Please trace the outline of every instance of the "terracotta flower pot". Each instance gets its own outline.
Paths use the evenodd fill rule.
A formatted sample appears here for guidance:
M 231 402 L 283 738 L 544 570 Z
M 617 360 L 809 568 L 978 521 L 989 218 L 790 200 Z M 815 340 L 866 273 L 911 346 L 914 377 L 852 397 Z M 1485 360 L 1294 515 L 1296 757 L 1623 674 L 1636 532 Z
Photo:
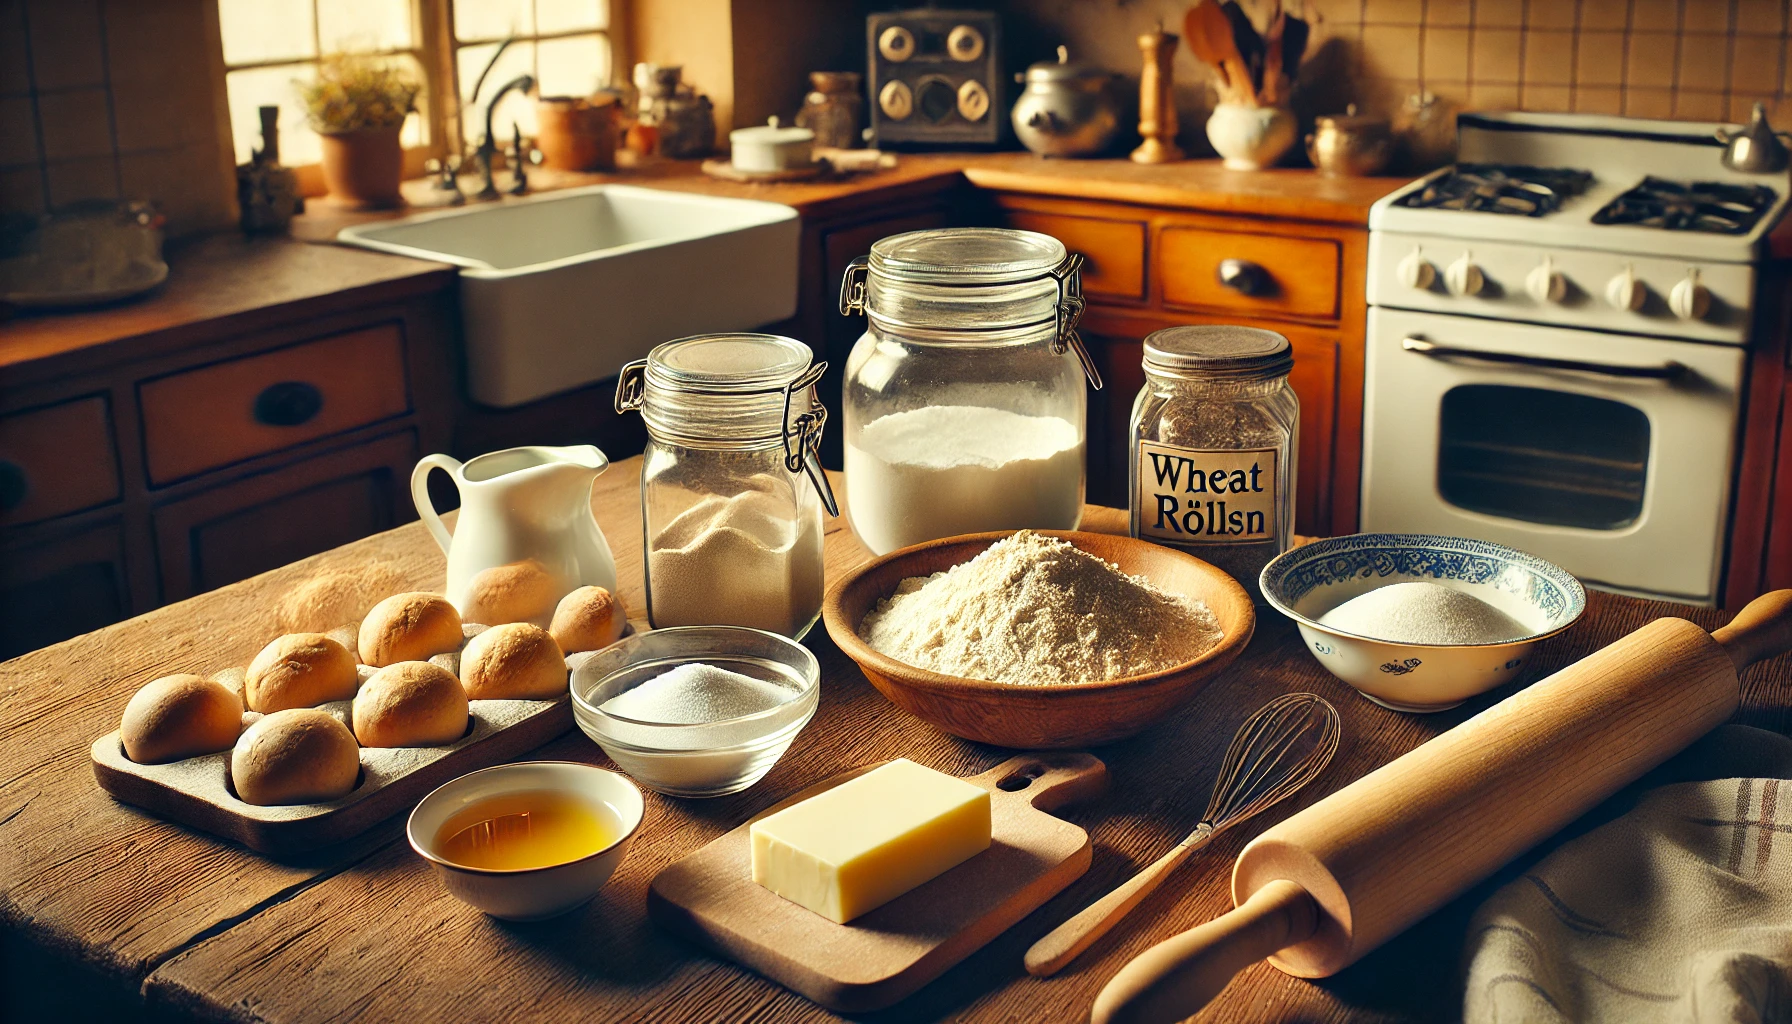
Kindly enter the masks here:
M 555 170 L 582 172 L 614 169 L 618 131 L 615 104 L 570 97 L 547 97 L 538 100 L 536 105 L 538 124 L 537 145 L 543 155 L 545 167 Z
M 322 143 L 322 172 L 331 203 L 347 209 L 374 209 L 400 206 L 403 202 L 400 190 L 403 168 L 403 151 L 400 141 L 400 126 L 344 132 L 319 132 Z

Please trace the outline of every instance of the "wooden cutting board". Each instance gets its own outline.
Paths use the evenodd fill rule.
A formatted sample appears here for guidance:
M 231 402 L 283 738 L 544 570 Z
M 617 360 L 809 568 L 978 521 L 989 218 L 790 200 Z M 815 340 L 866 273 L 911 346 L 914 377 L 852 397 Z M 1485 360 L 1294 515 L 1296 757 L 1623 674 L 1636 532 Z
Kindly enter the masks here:
M 839 1012 L 865 1012 L 890 1006 L 934 979 L 1050 899 L 1086 871 L 1092 858 L 1087 832 L 1046 812 L 1106 792 L 1106 765 L 1087 753 L 1051 752 L 1019 756 L 967 781 L 991 791 L 992 845 L 987 851 L 846 925 L 837 924 L 752 882 L 749 831 L 751 822 L 870 771 L 878 764 L 835 776 L 774 806 L 659 873 L 649 888 L 648 909 L 651 920 Z

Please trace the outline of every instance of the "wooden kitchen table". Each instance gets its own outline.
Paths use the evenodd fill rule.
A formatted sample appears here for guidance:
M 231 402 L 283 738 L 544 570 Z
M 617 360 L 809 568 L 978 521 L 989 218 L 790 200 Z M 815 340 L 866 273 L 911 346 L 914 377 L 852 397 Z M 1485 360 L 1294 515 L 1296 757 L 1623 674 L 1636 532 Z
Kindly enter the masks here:
M 6 1010 L 121 1011 L 139 996 L 168 1016 L 288 1024 L 310 1021 L 825 1021 L 839 1018 L 770 982 L 657 931 L 644 917 L 645 891 L 654 873 L 768 805 L 821 778 L 869 762 L 903 755 L 961 776 L 990 768 L 1009 753 L 948 737 L 892 708 L 818 629 L 810 640 L 824 671 L 819 713 L 764 781 L 738 795 L 706 801 L 647 796 L 646 820 L 619 872 L 592 904 L 560 920 L 531 924 L 499 923 L 454 900 L 402 840 L 402 815 L 354 842 L 281 864 L 117 804 L 96 788 L 86 757 L 91 738 L 113 728 L 128 696 L 144 680 L 173 671 L 244 662 L 275 633 L 273 605 L 307 577 L 382 562 L 415 589 L 440 589 L 444 562 L 420 524 L 412 524 L 0 665 L 0 848 L 0 917 L 7 949 Z M 1503 693 L 1434 717 L 1398 714 L 1369 703 L 1318 668 L 1286 621 L 1266 611 L 1244 656 L 1175 715 L 1140 737 L 1098 749 L 1113 775 L 1107 798 L 1060 813 L 1091 831 L 1093 867 L 1063 894 L 912 998 L 866 1020 L 1076 1021 L 1084 1018 L 1094 993 L 1127 959 L 1154 942 L 1227 909 L 1230 861 L 1255 830 L 1453 725 Z M 1199 817 L 1223 751 L 1239 721 L 1271 696 L 1296 689 L 1323 693 L 1344 715 L 1344 741 L 1334 765 L 1300 798 L 1213 844 L 1109 937 L 1056 978 L 1025 976 L 1020 956 L 1032 941 L 1178 841 Z M 1443 1019 L 1457 1012 L 1459 954 L 1466 920 L 1485 885 L 1335 978 L 1316 983 L 1290 979 L 1261 964 L 1246 970 L 1201 1020 L 1411 1021 Z M 1593 593 L 1581 624 L 1546 644 L 1536 664 L 1553 669 L 1662 614 L 1681 614 L 1714 628 L 1723 614 Z M 643 611 L 637 460 L 627 460 L 599 478 L 592 503 L 614 549 L 629 608 Z M 1785 731 L 1792 725 L 1792 660 L 1782 658 L 1746 672 L 1743 721 Z M 829 523 L 826 545 L 830 578 L 870 557 L 840 520 Z M 538 757 L 608 764 L 595 745 L 575 731 L 539 750 Z M 1087 528 L 1120 532 L 1125 519 L 1113 509 L 1090 508 Z M 71 961 L 82 965 L 74 985 L 62 980 Z

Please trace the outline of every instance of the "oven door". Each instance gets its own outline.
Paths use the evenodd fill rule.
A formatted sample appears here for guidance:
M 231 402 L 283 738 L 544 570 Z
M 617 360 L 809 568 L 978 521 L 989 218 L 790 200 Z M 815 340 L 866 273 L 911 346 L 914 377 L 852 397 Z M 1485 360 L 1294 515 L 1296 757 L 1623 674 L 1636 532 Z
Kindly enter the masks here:
M 1365 531 L 1454 534 L 1506 544 L 1557 563 L 1591 584 L 1638 594 L 1711 604 L 1718 586 L 1746 352 L 1742 347 L 1644 338 L 1377 307 L 1369 311 L 1362 520 Z

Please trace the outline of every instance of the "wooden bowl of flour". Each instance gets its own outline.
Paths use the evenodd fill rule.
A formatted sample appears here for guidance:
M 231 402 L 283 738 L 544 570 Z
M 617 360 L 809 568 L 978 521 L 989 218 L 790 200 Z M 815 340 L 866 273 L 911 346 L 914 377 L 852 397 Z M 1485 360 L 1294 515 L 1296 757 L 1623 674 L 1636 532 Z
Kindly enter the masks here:
M 1002 531 L 947 538 L 892 552 L 857 569 L 831 586 L 823 605 L 824 624 L 836 644 L 859 665 L 871 683 L 895 705 L 946 732 L 970 740 L 1014 748 L 1038 749 L 1083 747 L 1129 737 L 1164 719 L 1231 663 L 1247 644 L 1255 627 L 1254 607 L 1244 588 L 1218 568 L 1182 552 L 1125 536 L 1069 531 L 1033 531 L 1041 535 L 1061 538 L 1170 593 L 1202 601 L 1215 616 L 1223 635 L 1219 642 L 1196 658 L 1159 672 L 1088 683 L 1023 685 L 947 675 L 906 664 L 872 649 L 858 634 L 859 625 L 880 599 L 890 596 L 904 578 L 928 576 L 966 562 L 1015 531 Z

